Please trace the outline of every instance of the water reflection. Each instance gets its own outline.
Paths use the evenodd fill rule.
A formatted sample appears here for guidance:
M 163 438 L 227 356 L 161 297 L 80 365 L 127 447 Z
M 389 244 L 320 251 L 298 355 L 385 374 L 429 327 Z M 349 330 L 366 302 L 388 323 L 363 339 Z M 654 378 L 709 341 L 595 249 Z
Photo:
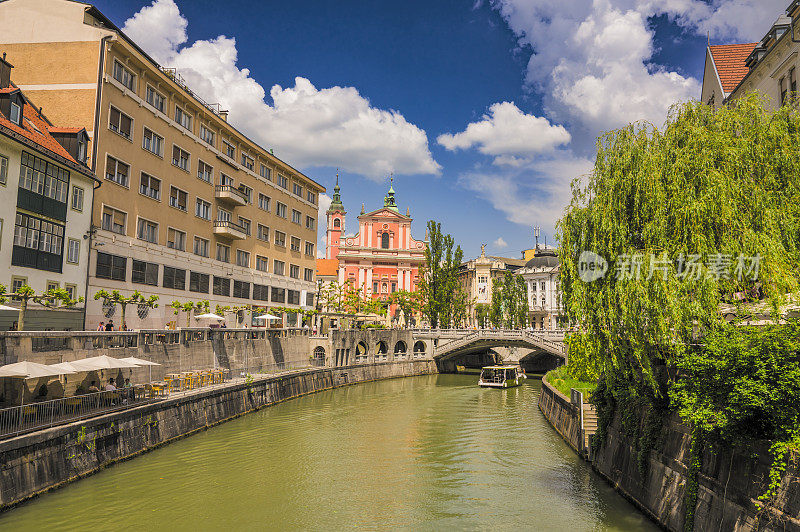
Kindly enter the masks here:
M 219 426 L 113 467 L 0 516 L 0 528 L 65 529 L 148 526 L 159 530 L 236 529 L 272 528 L 287 529 L 445 529 L 631 530 L 656 528 L 589 469 L 547 424 L 535 406 L 541 383 L 531 379 L 521 387 L 503 390 L 477 388 L 477 376 L 441 375 L 368 383 L 302 397 Z

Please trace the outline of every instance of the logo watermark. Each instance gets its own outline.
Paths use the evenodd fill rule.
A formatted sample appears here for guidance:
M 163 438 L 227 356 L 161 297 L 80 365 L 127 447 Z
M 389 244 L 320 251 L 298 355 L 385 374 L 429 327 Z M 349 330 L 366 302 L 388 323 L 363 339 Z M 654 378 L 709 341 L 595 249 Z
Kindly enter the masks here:
M 723 280 L 731 279 L 757 281 L 761 259 L 760 255 L 751 256 L 715 253 L 707 255 L 704 260 L 701 254 L 681 254 L 672 261 L 664 255 L 634 253 L 615 256 L 613 276 L 617 280 L 630 280 L 651 279 L 655 276 L 659 276 L 665 281 L 669 275 L 674 275 L 678 280 L 693 281 L 704 279 Z M 578 275 L 581 280 L 588 283 L 603 278 L 609 272 L 608 261 L 597 253 L 587 250 L 581 252 L 578 262 Z

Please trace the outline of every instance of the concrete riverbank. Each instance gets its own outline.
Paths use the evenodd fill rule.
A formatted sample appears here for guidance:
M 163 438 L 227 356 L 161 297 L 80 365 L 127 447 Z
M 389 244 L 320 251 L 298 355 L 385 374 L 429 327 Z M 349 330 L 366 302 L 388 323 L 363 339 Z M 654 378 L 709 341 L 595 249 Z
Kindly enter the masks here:
M 735 450 L 715 448 L 704 452 L 697 485 L 697 501 L 694 511 L 694 530 L 740 530 L 773 529 L 800 531 L 800 486 L 797 467 L 790 464 L 782 487 L 768 509 L 760 510 L 758 496 L 766 490 L 771 459 L 766 442 L 757 453 L 740 453 Z M 656 446 L 647 458 L 646 474 L 641 476 L 638 465 L 638 451 L 621 427 L 620 419 L 617 415 L 607 430 L 606 437 L 590 460 L 592 467 L 618 491 L 665 529 L 672 531 L 684 530 L 685 504 L 690 458 L 691 432 L 675 415 L 666 420 Z M 543 379 L 539 408 L 548 421 L 574 449 L 578 450 L 580 418 L 576 408 L 570 408 L 569 400 Z
M 107 466 L 133 457 L 175 440 L 267 406 L 303 395 L 346 385 L 376 380 L 436 373 L 435 361 L 420 360 L 353 365 L 335 368 L 315 368 L 271 376 L 255 377 L 249 382 L 241 381 L 211 389 L 203 389 L 143 406 L 37 432 L 0 442 L 0 512 L 32 497 L 94 473 Z

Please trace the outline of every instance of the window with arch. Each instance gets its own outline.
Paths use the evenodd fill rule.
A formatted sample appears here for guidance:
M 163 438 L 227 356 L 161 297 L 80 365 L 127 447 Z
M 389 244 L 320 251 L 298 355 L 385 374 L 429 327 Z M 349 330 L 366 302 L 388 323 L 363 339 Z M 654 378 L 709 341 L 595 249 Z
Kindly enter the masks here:
M 333 226 L 336 228 L 339 228 L 340 226 L 340 221 L 337 217 L 333 222 Z
M 385 341 L 379 341 L 376 347 L 376 353 L 382 355 L 387 353 L 388 349 L 387 345 Z
M 384 249 L 389 249 L 390 242 L 390 238 L 388 233 L 383 233 L 381 237 L 381 247 Z
M 403 354 L 403 355 L 407 352 L 407 348 L 405 342 L 401 341 L 398 341 L 395 346 L 394 349 L 394 353 L 397 354 Z
M 314 349 L 314 358 L 317 360 L 324 360 L 325 358 L 325 351 L 324 347 L 320 346 L 319 346 Z

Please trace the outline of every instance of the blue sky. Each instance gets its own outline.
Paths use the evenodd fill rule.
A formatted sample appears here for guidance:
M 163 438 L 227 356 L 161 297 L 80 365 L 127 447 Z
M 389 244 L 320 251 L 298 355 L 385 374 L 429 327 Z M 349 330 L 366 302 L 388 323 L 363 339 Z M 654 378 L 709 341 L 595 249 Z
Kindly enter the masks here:
M 716 43 L 758 40 L 789 0 L 577 0 L 415 1 L 247 1 L 99 0 L 94 4 L 165 66 L 178 66 L 194 90 L 208 101 L 220 101 L 231 110 L 231 122 L 332 191 L 335 169 L 339 166 L 343 200 L 348 211 L 347 231 L 353 231 L 363 202 L 368 210 L 380 207 L 392 171 L 400 209 L 411 208 L 416 236 L 422 238 L 427 219 L 438 219 L 470 256 L 477 255 L 483 242 L 490 253 L 514 257 L 532 244 L 532 226 L 539 225 L 552 243 L 554 223 L 569 198 L 569 181 L 590 170 L 595 137 L 602 131 L 639 119 L 661 124 L 669 103 L 698 97 L 707 35 Z

